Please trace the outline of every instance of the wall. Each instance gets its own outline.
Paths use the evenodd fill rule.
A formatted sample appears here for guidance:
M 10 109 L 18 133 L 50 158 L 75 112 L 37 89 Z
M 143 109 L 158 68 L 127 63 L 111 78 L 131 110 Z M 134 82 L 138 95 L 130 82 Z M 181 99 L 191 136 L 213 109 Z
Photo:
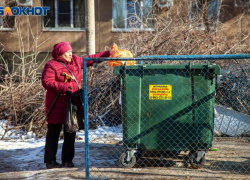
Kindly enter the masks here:
M 15 72 L 22 60 L 22 59 L 18 57 L 24 57 L 31 54 L 35 52 L 38 53 L 36 60 L 37 62 L 41 62 L 46 59 L 38 70 L 39 74 L 42 70 L 44 65 L 47 61 L 51 59 L 51 52 L 53 48 L 53 45 L 61 41 L 69 41 L 73 48 L 73 53 L 79 56 L 83 56 L 86 55 L 85 31 L 64 31 L 60 32 L 50 31 L 42 31 L 42 16 L 16 16 L 16 26 L 15 30 L 11 31 L 0 31 L 0 48 L 1 54 L 4 59 L 8 64 L 10 72 Z M 117 34 L 112 32 L 112 0 L 95 0 L 95 7 L 96 29 L 96 52 L 107 50 L 112 44 Z M 2 68 L 4 62 L 0 61 L 0 74 L 3 75 L 7 73 Z M 33 0 L 33 6 L 41 6 L 41 0 Z M 25 58 L 25 62 L 30 62 L 34 56 L 30 56 Z
M 51 52 L 53 45 L 61 41 L 69 41 L 73 48 L 73 52 L 84 56 L 86 47 L 85 44 L 85 31 L 58 32 L 44 31 L 42 29 L 42 18 L 38 16 L 22 16 L 20 17 L 16 17 L 17 23 L 18 21 L 16 30 L 7 32 L 0 31 L 0 42 L 4 44 L 4 52 L 21 52 L 31 52 L 36 51 L 47 52 Z M 105 50 L 112 45 L 113 42 L 119 43 L 118 40 L 119 33 L 112 32 L 112 0 L 95 0 L 96 32 L 96 50 L 97 52 Z M 222 8 L 221 13 L 221 22 L 224 23 L 234 19 L 234 17 L 241 15 L 241 10 L 233 7 L 234 0 L 223 0 Z M 180 11 L 176 8 L 181 1 L 183 5 L 187 5 L 189 1 L 187 0 L 182 1 L 178 0 L 174 0 L 174 7 L 172 7 L 170 11 L 163 9 L 163 11 L 167 11 L 170 16 L 189 16 L 185 13 Z M 242 19 L 240 28 L 247 28 L 249 19 L 249 12 Z M 41 0 L 33 0 L 35 6 L 41 6 Z M 226 28 L 224 33 L 229 33 L 231 28 Z M 19 40 L 22 36 L 23 43 L 23 47 Z M 36 41 L 33 39 L 39 37 Z
M 14 31 L 0 31 L 0 42 L 5 45 L 4 50 L 6 52 L 20 52 L 19 38 L 22 37 L 24 48 L 22 49 L 26 52 L 33 51 L 36 45 L 34 44 L 43 44 L 37 48 L 38 51 L 45 52 L 51 52 L 53 45 L 61 41 L 69 41 L 73 48 L 74 53 L 79 53 L 84 54 L 86 48 L 85 38 L 86 40 L 85 31 L 76 31 L 64 32 L 42 31 L 42 18 L 39 16 L 16 16 L 16 27 Z M 112 39 L 115 34 L 111 32 L 112 28 L 112 0 L 95 0 L 95 4 L 96 28 L 96 52 L 105 50 L 105 46 L 110 47 L 112 43 Z M 41 6 L 41 0 L 33 0 L 33 6 Z M 38 42 L 34 42 L 34 37 L 32 36 L 39 37 L 37 41 Z

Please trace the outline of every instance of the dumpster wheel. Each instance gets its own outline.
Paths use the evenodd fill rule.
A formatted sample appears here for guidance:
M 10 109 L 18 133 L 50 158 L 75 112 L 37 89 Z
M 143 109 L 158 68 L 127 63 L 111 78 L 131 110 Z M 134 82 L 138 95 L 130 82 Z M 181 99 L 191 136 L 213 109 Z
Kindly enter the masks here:
M 190 151 L 189 156 L 189 161 L 191 165 L 192 168 L 197 169 L 198 169 L 204 166 L 205 164 L 206 159 L 205 158 L 205 152 L 204 155 L 200 158 L 201 159 L 197 161 L 198 151 Z
M 131 156 L 131 160 L 129 161 L 127 161 L 127 155 L 124 151 L 124 153 L 122 153 L 119 159 L 120 164 L 124 167 L 127 168 L 132 168 L 136 163 L 136 159 L 135 155 L 133 155 Z

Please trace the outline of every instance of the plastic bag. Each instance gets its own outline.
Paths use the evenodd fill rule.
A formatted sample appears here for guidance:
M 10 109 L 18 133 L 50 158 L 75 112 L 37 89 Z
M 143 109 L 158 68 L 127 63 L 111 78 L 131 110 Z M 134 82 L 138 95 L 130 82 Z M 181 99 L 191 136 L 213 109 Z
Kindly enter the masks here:
M 112 47 L 111 46 L 110 56 L 108 57 L 115 58 L 133 58 L 133 54 L 130 51 L 121 49 L 118 48 L 117 44 L 114 43 Z M 125 64 L 126 62 L 126 65 L 133 65 L 137 62 L 135 61 L 122 61 L 116 60 L 118 61 L 108 61 L 108 65 L 112 67 L 116 66 L 120 66 Z
M 80 113 L 77 106 L 71 93 L 66 95 L 68 95 L 67 113 L 66 116 L 65 128 L 66 132 L 70 133 L 74 133 L 80 130 L 84 130 L 84 123 L 80 115 Z

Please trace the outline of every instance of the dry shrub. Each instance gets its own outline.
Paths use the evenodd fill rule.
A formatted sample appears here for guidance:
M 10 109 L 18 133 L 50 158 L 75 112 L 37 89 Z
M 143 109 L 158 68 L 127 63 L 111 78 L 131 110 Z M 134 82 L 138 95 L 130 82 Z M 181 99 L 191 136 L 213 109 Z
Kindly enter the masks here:
M 181 1 L 169 10 L 167 9 L 162 12 L 158 10 L 158 14 L 155 17 L 155 26 L 154 31 L 144 32 L 134 29 L 132 33 L 127 33 L 119 32 L 119 43 L 121 48 L 130 50 L 135 56 L 150 55 L 179 55 L 202 54 L 225 54 L 246 53 L 250 53 L 249 30 L 250 21 L 247 20 L 248 14 L 248 10 L 243 11 L 239 14 L 226 22 L 203 23 L 204 21 L 203 16 L 198 17 L 195 19 L 190 20 L 189 15 L 189 1 Z M 205 24 L 209 24 L 209 32 L 207 29 Z M 227 12 L 221 11 L 226 14 Z
M 121 123 L 121 119 L 120 115 L 121 109 L 119 103 L 120 84 L 120 80 L 118 76 L 113 75 L 113 68 L 108 66 L 107 62 L 103 62 L 88 69 L 88 94 L 89 112 L 89 116 L 90 124 L 91 128 L 97 128 L 98 125 L 108 125 L 115 126 Z
M 1 74 L 0 79 L 1 84 L 0 85 L 0 120 L 8 120 L 7 124 L 13 126 L 6 127 L 5 132 L 1 139 L 4 139 L 7 132 L 11 129 L 18 131 L 20 130 L 24 133 L 28 131 L 32 131 L 37 132 L 45 118 L 44 105 L 45 89 L 41 86 L 40 77 L 40 73 L 38 73 L 38 69 L 42 66 L 47 56 L 43 60 L 37 58 L 39 53 L 38 48 L 48 40 L 50 39 L 50 37 L 40 42 L 39 38 L 40 38 L 43 32 L 33 34 L 31 31 L 39 27 L 33 29 L 29 17 L 26 17 L 27 23 L 29 27 L 29 31 L 22 33 L 21 28 L 27 28 L 19 19 L 25 17 L 16 17 L 15 20 L 16 35 L 18 44 L 20 48 L 18 52 L 13 52 L 13 59 L 5 59 L 3 55 L 5 46 L 0 41 L 0 58 L 1 64 L 0 69 Z M 25 42 L 23 41 L 28 38 L 34 41 L 26 46 L 24 46 Z M 45 128 L 42 129 L 42 134 L 45 134 Z
M 39 127 L 40 123 L 38 123 L 44 119 L 44 90 L 40 83 L 41 82 L 27 83 L 23 82 L 19 83 L 12 82 L 11 78 L 8 82 L 7 86 L 2 86 L 3 89 L 0 93 L 0 119 L 6 119 L 10 121 L 9 125 L 13 125 L 16 130 L 23 130 L 24 132 L 33 130 L 34 131 Z

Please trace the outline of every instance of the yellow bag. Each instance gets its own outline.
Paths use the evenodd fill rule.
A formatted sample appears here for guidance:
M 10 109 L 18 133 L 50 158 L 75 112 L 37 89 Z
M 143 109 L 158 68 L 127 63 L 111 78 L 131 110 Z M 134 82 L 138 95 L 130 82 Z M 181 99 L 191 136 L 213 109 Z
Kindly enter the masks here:
M 110 56 L 108 57 L 115 58 L 133 58 L 133 54 L 129 51 L 128 50 L 118 49 L 117 43 L 116 45 L 114 42 L 113 46 L 111 46 Z M 125 63 L 126 62 L 126 65 L 133 65 L 137 62 L 136 61 L 122 61 L 116 60 L 118 61 L 108 61 L 108 65 L 112 67 L 124 65 Z

